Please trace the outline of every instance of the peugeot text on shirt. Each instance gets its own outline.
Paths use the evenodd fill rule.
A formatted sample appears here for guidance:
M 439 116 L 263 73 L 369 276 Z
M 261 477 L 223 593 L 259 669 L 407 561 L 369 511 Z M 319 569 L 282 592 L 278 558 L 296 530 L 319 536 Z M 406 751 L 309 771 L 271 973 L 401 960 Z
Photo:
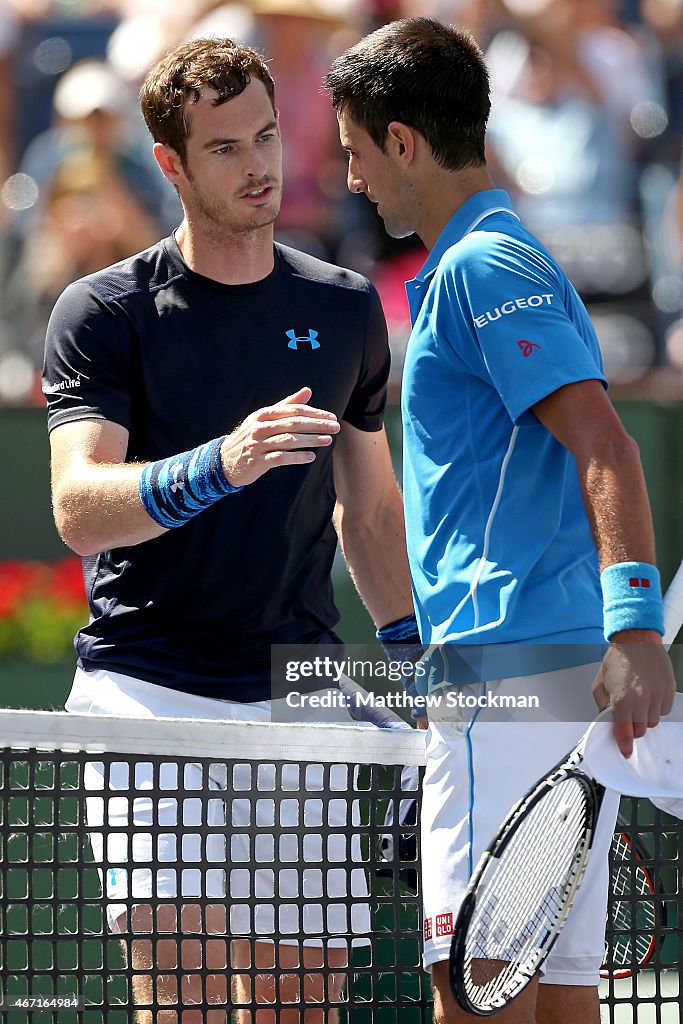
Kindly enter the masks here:
M 502 315 L 508 315 L 513 313 L 520 309 L 528 307 L 536 307 L 546 304 L 550 305 L 554 296 L 551 294 L 532 295 L 526 298 L 522 297 L 516 298 L 506 302 L 490 311 L 486 311 L 484 314 L 474 317 L 474 322 L 477 327 L 482 328 L 487 326 L 489 322 L 493 322 L 501 318 Z

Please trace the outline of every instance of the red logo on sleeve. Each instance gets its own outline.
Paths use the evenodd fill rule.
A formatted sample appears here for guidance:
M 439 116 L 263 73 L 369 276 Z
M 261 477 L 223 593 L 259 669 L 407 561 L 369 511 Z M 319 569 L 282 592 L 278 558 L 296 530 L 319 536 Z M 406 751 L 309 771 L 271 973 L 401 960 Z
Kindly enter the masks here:
M 531 356 L 533 349 L 540 349 L 540 345 L 534 343 L 527 340 L 519 340 L 517 343 L 522 353 L 525 358 Z
M 436 924 L 436 937 L 453 935 L 453 916 L 452 912 L 437 915 L 435 920 Z
M 648 589 L 650 586 L 650 582 L 648 579 L 630 578 L 629 583 L 631 588 L 639 588 Z
M 432 917 L 427 917 L 424 922 L 424 936 L 426 942 L 432 939 Z

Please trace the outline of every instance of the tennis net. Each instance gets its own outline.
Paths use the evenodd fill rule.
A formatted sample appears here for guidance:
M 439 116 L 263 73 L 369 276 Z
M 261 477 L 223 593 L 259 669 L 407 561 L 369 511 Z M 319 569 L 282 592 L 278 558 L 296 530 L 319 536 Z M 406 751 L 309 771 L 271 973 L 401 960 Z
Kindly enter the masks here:
M 420 965 L 421 911 L 419 893 L 419 781 L 424 760 L 424 735 L 409 729 L 122 718 L 42 712 L 0 710 L 0 1024 L 129 1024 L 337 1024 L 427 1024 L 432 1018 L 428 979 Z M 626 800 L 613 847 L 608 949 L 603 972 L 603 1019 L 618 1024 L 646 1018 L 656 1024 L 681 1024 L 678 973 L 682 938 L 678 923 L 681 824 L 661 814 L 645 801 Z
M 0 1020 L 12 1024 L 23 1020 L 119 1024 L 134 1020 L 157 1023 L 281 1022 L 425 1020 L 429 1002 L 420 960 L 416 825 L 419 768 L 424 756 L 424 737 L 412 730 L 385 731 L 376 728 L 125 718 L 41 712 L 0 711 L 2 818 Z

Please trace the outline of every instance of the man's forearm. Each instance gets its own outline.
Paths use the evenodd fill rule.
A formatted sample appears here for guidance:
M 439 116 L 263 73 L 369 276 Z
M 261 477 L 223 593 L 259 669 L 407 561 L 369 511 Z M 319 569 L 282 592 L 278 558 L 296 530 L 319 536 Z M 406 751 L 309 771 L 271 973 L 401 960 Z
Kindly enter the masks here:
M 128 431 L 116 423 L 94 420 L 77 421 L 57 427 L 51 436 L 54 516 L 60 534 L 69 547 L 84 557 L 115 547 L 135 545 L 160 536 L 165 530 L 179 527 L 215 502 L 248 485 L 273 468 L 311 463 L 316 457 L 314 449 L 328 447 L 340 427 L 334 414 L 308 406 L 312 389 L 304 387 L 297 392 L 248 416 L 231 434 L 215 438 L 195 448 L 145 465 L 127 463 Z
M 138 544 L 159 536 L 166 531 L 149 517 L 140 500 L 139 483 L 143 466 L 135 464 L 89 464 L 84 462 L 78 472 L 62 479 L 59 486 L 54 488 L 53 503 L 57 527 L 61 537 L 70 548 L 83 557 L 105 550 Z
M 637 581 L 646 577 L 649 583 L 659 581 L 654 565 L 654 537 L 649 502 L 637 444 L 625 431 L 599 380 L 587 379 L 562 386 L 532 407 L 537 418 L 563 447 L 573 455 L 587 515 L 597 549 L 602 575 L 604 632 L 612 641 L 592 689 L 600 709 L 612 703 L 615 719 L 615 737 L 624 756 L 630 756 L 634 739 L 670 711 L 675 687 L 671 663 L 661 644 L 662 609 L 659 594 L 647 587 L 650 600 L 637 591 L 624 600 L 621 594 L 624 581 L 630 588 L 631 568 L 623 563 L 642 563 L 642 574 L 635 573 Z M 617 577 L 618 591 L 605 582 L 605 571 Z M 611 613 L 607 612 L 611 596 L 616 596 Z
M 335 520 L 344 557 L 355 585 L 376 626 L 380 627 L 412 613 L 413 609 L 402 507 L 399 496 L 396 502 L 384 507 L 373 517 L 363 521 L 356 521 L 338 505 Z
M 647 491 L 637 445 L 629 438 L 625 438 L 617 445 L 601 445 L 578 468 L 586 508 L 598 552 L 600 569 L 614 563 L 628 561 L 655 562 L 655 548 L 654 533 Z

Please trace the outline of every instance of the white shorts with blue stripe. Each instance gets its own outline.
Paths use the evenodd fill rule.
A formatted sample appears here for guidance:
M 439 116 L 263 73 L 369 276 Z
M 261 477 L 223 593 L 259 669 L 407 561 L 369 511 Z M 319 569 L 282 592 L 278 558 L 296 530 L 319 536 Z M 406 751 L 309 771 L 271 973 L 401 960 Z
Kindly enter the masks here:
M 466 688 L 473 696 L 488 693 L 539 697 L 539 709 L 514 712 L 443 710 L 440 721 L 430 718 L 421 818 L 424 919 L 424 966 L 448 959 L 453 928 L 472 870 L 513 804 L 575 745 L 595 712 L 590 689 L 598 666 L 586 665 L 543 675 L 495 681 Z M 543 983 L 568 985 L 597 985 L 603 954 L 609 879 L 608 855 L 619 802 L 618 794 L 608 791 L 603 802 L 593 849 L 584 881 L 561 934 L 545 964 Z M 577 708 L 586 717 L 581 721 L 565 719 L 576 716 Z

